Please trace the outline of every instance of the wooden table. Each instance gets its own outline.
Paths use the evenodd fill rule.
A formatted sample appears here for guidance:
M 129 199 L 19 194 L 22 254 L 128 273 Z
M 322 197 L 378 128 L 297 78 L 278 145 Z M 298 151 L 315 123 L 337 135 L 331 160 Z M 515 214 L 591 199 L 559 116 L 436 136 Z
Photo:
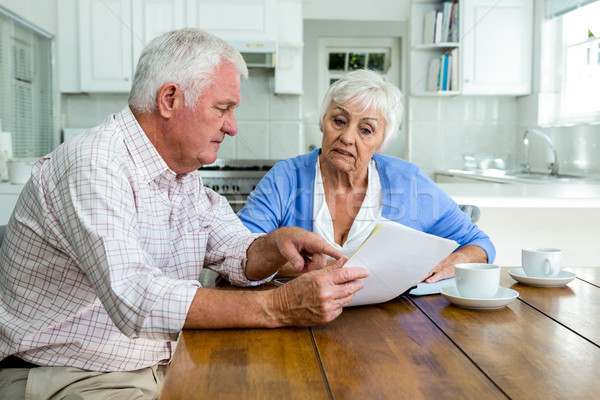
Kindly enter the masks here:
M 519 291 L 519 297 L 505 308 L 494 310 L 471 310 L 453 306 L 441 295 L 416 297 L 404 296 L 384 304 L 348 308 L 335 320 L 325 325 L 309 328 L 207 330 L 183 331 L 160 399 L 404 399 L 594 399 L 600 394 L 600 268 L 564 268 L 577 273 L 578 278 L 561 288 L 540 288 L 518 284 L 503 267 L 501 285 Z

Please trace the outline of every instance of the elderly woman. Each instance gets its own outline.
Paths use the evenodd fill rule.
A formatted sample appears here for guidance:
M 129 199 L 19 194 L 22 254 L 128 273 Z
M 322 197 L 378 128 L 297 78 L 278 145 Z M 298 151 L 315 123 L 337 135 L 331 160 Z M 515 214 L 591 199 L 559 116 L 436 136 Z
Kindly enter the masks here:
M 323 101 L 320 111 L 320 128 L 323 134 L 322 148 L 294 158 L 280 161 L 271 169 L 248 198 L 248 202 L 238 215 L 244 224 L 253 232 L 269 232 L 281 226 L 297 226 L 320 234 L 328 241 L 342 250 L 348 258 L 380 222 L 390 220 L 423 232 L 454 240 L 461 246 L 431 270 L 424 279 L 429 283 L 454 276 L 454 264 L 468 262 L 493 262 L 495 250 L 488 236 L 472 223 L 469 217 L 418 167 L 404 160 L 379 154 L 396 138 L 402 115 L 401 94 L 399 89 L 383 80 L 376 72 L 359 70 L 349 73 L 331 85 Z

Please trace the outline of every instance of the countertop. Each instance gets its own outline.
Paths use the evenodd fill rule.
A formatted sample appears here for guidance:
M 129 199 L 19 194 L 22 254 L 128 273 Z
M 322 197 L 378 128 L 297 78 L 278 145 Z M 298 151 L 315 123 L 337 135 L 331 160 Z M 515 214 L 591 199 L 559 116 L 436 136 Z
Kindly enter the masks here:
M 0 182 L 0 194 L 12 194 L 19 195 L 22 190 L 24 186 L 25 185 L 17 184 L 12 184 L 9 182 Z
M 583 183 L 579 184 L 523 184 L 519 183 L 507 184 L 477 182 L 479 183 L 439 183 L 440 187 L 459 204 L 472 204 L 482 207 L 527 208 L 600 208 L 600 184 Z
M 554 177 L 548 173 L 535 172 L 525 173 L 521 171 L 507 171 L 495 169 L 481 170 L 449 169 L 447 170 L 436 170 L 434 174 L 436 178 L 442 176 L 460 178 L 485 182 L 512 184 L 517 183 L 542 184 L 579 184 L 583 183 L 588 184 L 596 184 L 600 185 L 600 176 L 588 174 L 584 175 L 580 174 L 575 175 L 571 174 L 560 173 Z
M 481 182 L 474 183 L 440 183 L 439 186 L 459 204 L 472 204 L 482 207 L 519 207 L 523 208 L 536 207 L 569 208 L 600 208 L 600 184 L 593 183 L 569 184 L 530 184 L 514 183 L 508 184 Z M 0 194 L 7 195 L 14 195 L 16 200 L 24 185 L 14 185 L 4 181 L 0 185 Z

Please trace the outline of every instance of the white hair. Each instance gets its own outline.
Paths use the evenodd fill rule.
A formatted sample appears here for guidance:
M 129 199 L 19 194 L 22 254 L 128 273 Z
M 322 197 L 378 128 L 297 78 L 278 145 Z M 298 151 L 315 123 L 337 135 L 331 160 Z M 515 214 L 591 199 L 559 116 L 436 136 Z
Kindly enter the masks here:
M 392 141 L 396 139 L 401 122 L 403 109 L 402 102 L 402 93 L 397 87 L 383 79 L 377 72 L 362 69 L 350 72 L 332 84 L 325 95 L 320 108 L 319 125 L 323 131 L 323 120 L 332 102 L 342 105 L 349 103 L 356 104 L 362 107 L 362 112 L 369 110 L 381 113 L 385 121 L 384 140 L 381 146 L 381 150 L 385 150 Z
M 241 78 L 248 79 L 248 69 L 240 53 L 232 46 L 223 40 L 211 34 L 196 28 L 186 28 L 166 33 L 152 40 L 145 48 L 141 54 L 133 81 L 128 103 L 133 110 L 142 113 L 150 113 L 157 109 L 157 93 L 161 86 L 168 82 L 176 83 L 184 95 L 185 101 L 185 107 L 193 109 L 203 90 L 212 84 L 215 71 L 223 61 L 229 62 L 236 68 Z

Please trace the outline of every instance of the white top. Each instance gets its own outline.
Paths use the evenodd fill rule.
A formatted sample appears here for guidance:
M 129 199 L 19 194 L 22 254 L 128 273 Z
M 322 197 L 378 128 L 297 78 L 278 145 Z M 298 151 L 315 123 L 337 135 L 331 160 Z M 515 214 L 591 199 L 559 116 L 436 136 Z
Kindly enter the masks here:
M 334 236 L 333 222 L 325 197 L 325 192 L 320 167 L 319 159 L 317 157 L 314 189 L 313 228 L 313 232 L 320 234 L 323 237 L 332 245 L 343 252 L 346 257 L 350 257 L 358 248 L 378 224 L 387 219 L 381 217 L 382 209 L 382 193 L 380 180 L 375 161 L 371 160 L 368 169 L 368 185 L 365 197 L 363 201 L 360 209 L 352 225 L 345 243 L 341 246 L 335 243 Z
M 583 183 L 579 184 L 524 184 L 514 183 L 510 184 L 492 183 L 440 183 L 440 188 L 459 204 L 473 204 L 479 207 L 506 208 L 567 208 L 571 209 L 580 208 L 600 208 L 600 184 Z

